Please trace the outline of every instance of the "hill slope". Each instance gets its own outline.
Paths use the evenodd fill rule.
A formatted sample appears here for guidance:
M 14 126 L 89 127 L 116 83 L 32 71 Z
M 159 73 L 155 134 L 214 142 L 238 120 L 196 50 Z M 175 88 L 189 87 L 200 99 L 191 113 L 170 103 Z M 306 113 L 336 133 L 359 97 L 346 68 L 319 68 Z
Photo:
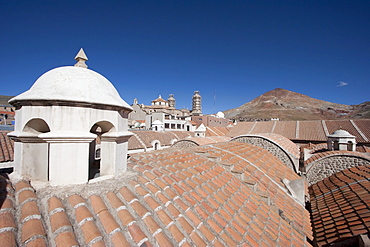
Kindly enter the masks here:
M 370 102 L 366 102 L 355 106 L 338 104 L 312 98 L 302 94 L 279 88 L 275 89 L 265 93 L 251 101 L 239 107 L 225 111 L 224 112 L 226 118 L 248 121 L 257 120 L 269 120 L 272 118 L 278 118 L 281 120 L 312 120 L 327 119 L 350 118 L 366 118 L 370 117 Z

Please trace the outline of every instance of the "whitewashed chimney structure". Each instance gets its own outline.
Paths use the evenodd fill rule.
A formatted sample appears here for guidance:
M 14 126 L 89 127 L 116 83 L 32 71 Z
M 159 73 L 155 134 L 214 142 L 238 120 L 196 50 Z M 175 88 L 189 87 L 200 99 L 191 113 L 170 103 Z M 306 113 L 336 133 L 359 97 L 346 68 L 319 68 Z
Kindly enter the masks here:
M 128 122 L 128 113 L 133 110 L 121 97 L 113 85 L 102 75 L 87 68 L 85 63 L 88 59 L 82 48 L 76 56 L 77 63 L 73 66 L 58 67 L 47 72 L 40 76 L 29 90 L 13 98 L 9 102 L 16 107 L 16 120 L 15 131 L 8 134 L 15 140 L 14 171 L 23 177 L 39 181 L 47 181 L 55 185 L 87 183 L 89 179 L 89 169 L 95 161 L 95 141 L 98 136 L 101 141 L 100 159 L 100 176 L 113 175 L 118 175 L 126 170 L 128 141 L 131 133 L 127 131 Z

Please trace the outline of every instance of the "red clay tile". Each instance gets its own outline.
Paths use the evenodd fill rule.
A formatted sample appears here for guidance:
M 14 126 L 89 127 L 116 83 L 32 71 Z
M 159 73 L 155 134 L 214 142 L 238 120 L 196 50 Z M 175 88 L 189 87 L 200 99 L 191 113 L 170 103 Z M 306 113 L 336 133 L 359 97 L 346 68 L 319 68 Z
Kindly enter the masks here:
M 220 236 L 227 244 L 227 246 L 237 246 L 237 244 L 234 240 L 224 233 L 223 232 Z
M 169 204 L 167 207 L 167 208 L 171 214 L 174 218 L 179 217 L 177 216 L 181 213 L 180 212 L 173 204 Z
M 169 215 L 162 209 L 160 211 L 159 209 L 156 213 L 164 225 L 167 226 L 172 222 L 173 222 Z
M 40 215 L 40 211 L 39 210 L 36 202 L 34 201 L 29 201 L 22 206 L 21 211 L 21 215 L 20 220 L 23 221 L 27 216 L 36 215 Z
M 146 225 L 148 230 L 153 234 L 160 228 L 156 221 L 154 220 L 152 216 L 148 215 L 150 216 L 148 216 L 143 220 Z
M 34 192 L 34 191 L 29 190 L 25 190 L 21 192 L 20 192 L 18 196 L 18 199 L 20 204 L 24 202 L 24 201 L 28 199 L 33 198 L 37 199 L 37 197 L 35 193 Z
M 0 208 L 1 209 L 13 208 L 13 202 L 8 198 L 6 198 Z
M 28 247 L 47 247 L 45 240 L 41 238 L 37 238 L 37 239 L 30 241 L 24 246 Z
M 190 235 L 190 237 L 193 241 L 196 247 L 197 246 L 207 246 L 207 245 L 203 240 L 196 232 L 192 232 Z
M 178 243 L 184 239 L 184 235 L 183 234 L 174 223 L 173 225 L 172 225 L 168 228 L 174 238 L 177 242 Z
M 91 221 L 86 221 L 81 227 L 82 232 L 83 232 L 85 243 L 88 244 L 94 239 L 98 237 L 101 237 L 101 234 L 96 225 Z
M 63 226 L 71 226 L 70 222 L 65 212 L 58 212 L 50 216 L 50 223 L 52 231 L 52 232 L 56 231 L 58 229 Z
M 136 201 L 134 201 L 134 202 L 130 204 L 137 214 L 141 217 L 142 217 L 149 212 L 140 202 Z
M 210 227 L 217 233 L 219 234 L 221 232 L 222 228 L 217 225 L 219 224 L 216 224 L 214 220 L 210 219 L 207 221 L 207 222 Z
M 90 200 L 95 213 L 95 214 L 99 214 L 101 211 L 106 210 L 107 210 L 107 208 L 101 197 L 96 195 L 92 195 L 91 197 L 90 195 Z
M 4 246 L 14 247 L 18 246 L 16 242 L 15 235 L 15 233 L 11 231 L 0 232 L 0 243 Z
M 179 220 L 178 221 L 186 232 L 188 234 L 193 231 L 193 228 L 188 222 L 185 218 L 181 217 L 177 219 Z
M 91 247 L 106 247 L 105 243 L 101 240 L 99 241 L 98 241 L 92 244 Z
M 122 187 L 119 192 L 120 192 L 120 193 L 129 204 L 132 200 L 137 199 L 131 191 L 126 187 Z
M 134 217 L 130 214 L 128 210 L 124 209 L 119 211 L 118 212 L 118 216 L 123 224 L 126 225 L 127 225 L 132 222 L 135 221 Z
M 68 201 L 71 205 L 73 207 L 80 203 L 85 203 L 85 201 L 81 196 L 77 195 L 73 195 L 69 197 L 68 200 Z
M 89 211 L 87 207 L 83 206 L 79 206 L 81 207 L 76 208 L 75 213 L 77 222 L 79 223 L 83 220 L 87 218 L 92 218 L 93 216 L 90 211 Z
M 62 232 L 58 234 L 55 238 L 55 242 L 57 247 L 73 246 L 77 246 L 78 245 L 78 241 L 77 243 L 76 238 L 73 232 L 69 231 L 65 231 L 67 232 Z
M 155 238 L 159 246 L 173 246 L 173 244 L 171 243 L 163 232 L 161 232 L 157 234 L 156 233 Z
M 15 186 L 15 190 L 17 191 L 21 191 L 19 190 L 29 187 L 31 187 L 29 183 L 29 182 L 23 180 L 23 181 L 18 182 Z
M 59 201 L 61 200 L 55 197 L 53 197 L 49 199 L 48 202 L 48 208 L 49 212 L 57 208 L 63 208 L 63 205 L 61 201 Z
M 0 213 L 0 230 L 1 228 L 10 227 L 14 227 L 14 228 L 16 227 L 13 214 L 9 212 L 2 212 L 4 213 Z
M 204 224 L 200 226 L 199 229 L 204 236 L 205 236 L 208 241 L 212 241 L 215 237 L 213 233 L 212 233 Z
M 110 213 L 106 210 L 102 211 L 101 211 L 99 215 L 99 218 L 107 234 L 109 234 L 114 230 L 118 228 L 120 228 L 118 224 Z
M 32 237 L 38 235 L 45 235 L 45 231 L 43 226 L 40 220 L 38 219 L 32 219 L 26 222 L 25 222 L 21 228 L 21 233 L 22 231 L 21 238 L 22 243 L 23 243 Z
M 111 236 L 111 239 L 114 246 L 130 247 L 131 246 L 124 236 L 121 232 L 117 232 Z
M 143 239 L 147 239 L 146 235 L 144 233 L 137 224 L 133 224 L 129 226 L 128 225 L 128 229 L 130 234 L 134 240 L 136 244 L 137 244 L 143 240 Z

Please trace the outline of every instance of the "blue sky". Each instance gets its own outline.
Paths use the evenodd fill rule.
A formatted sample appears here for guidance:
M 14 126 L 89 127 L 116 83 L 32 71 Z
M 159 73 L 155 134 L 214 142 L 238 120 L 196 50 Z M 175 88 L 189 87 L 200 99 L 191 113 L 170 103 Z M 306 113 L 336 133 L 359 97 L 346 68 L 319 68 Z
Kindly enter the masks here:
M 174 93 L 177 102 L 176 108 L 191 108 L 191 98 L 195 90 L 199 90 L 203 98 L 203 110 L 206 114 L 237 107 L 277 87 L 304 94 L 315 98 L 343 104 L 358 104 L 370 100 L 370 1 L 341 1 L 266 1 L 262 0 L 250 1 L 130 1 L 13 1 L 1 1 L 0 8 L 0 69 L 1 95 L 16 95 L 30 88 L 36 79 L 45 72 L 56 67 L 75 64 L 74 57 L 82 46 L 89 59 L 89 68 L 102 74 L 112 82 L 124 100 L 130 104 L 138 97 L 139 103 L 148 104 L 160 94 L 165 98 Z

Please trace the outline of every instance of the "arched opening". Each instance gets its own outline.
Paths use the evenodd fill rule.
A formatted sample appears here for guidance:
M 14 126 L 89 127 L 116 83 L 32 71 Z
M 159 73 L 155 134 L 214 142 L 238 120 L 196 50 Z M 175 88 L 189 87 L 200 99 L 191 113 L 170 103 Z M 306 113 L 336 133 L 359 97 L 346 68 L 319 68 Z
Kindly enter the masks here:
M 339 141 L 334 141 L 333 144 L 333 150 L 339 150 Z
M 37 134 L 50 132 L 50 129 L 47 123 L 42 119 L 37 118 L 35 119 L 29 120 L 23 129 L 23 132 L 35 133 L 35 135 Z
M 45 120 L 39 118 L 35 118 L 28 121 L 24 126 L 22 132 L 27 134 L 29 140 L 22 141 L 23 149 L 23 153 L 24 157 L 27 157 L 27 166 L 33 167 L 29 175 L 36 180 L 45 181 L 49 181 L 49 144 L 39 137 L 40 134 L 50 132 L 49 126 Z
M 154 145 L 154 150 L 158 150 L 159 143 L 158 145 L 157 141 Z
M 100 121 L 102 122 L 95 123 L 92 127 L 90 131 L 91 133 L 96 134 L 96 136 L 95 140 L 90 143 L 89 160 L 89 175 L 88 173 L 89 180 L 100 176 L 100 165 L 102 157 L 104 146 L 102 143 L 101 138 L 102 135 L 111 131 L 114 131 L 115 127 L 110 122 L 104 121 Z
M 356 150 L 352 150 L 354 149 L 353 146 L 354 146 L 352 141 L 348 141 L 347 146 L 347 151 L 354 151 Z

